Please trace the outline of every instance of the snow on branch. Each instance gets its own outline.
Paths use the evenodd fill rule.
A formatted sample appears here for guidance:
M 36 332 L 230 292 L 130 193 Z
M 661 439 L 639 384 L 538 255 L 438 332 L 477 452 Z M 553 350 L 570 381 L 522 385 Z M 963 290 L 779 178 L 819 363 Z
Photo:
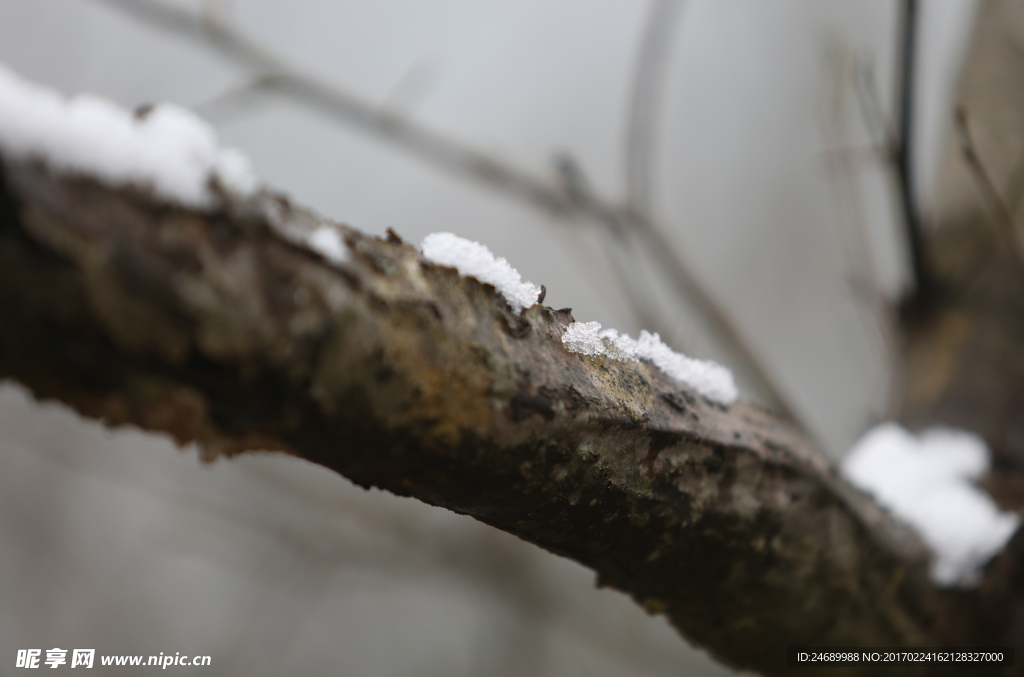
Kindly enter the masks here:
M 1016 513 L 1000 511 L 991 498 L 974 484 L 990 468 L 988 447 L 981 438 L 968 432 L 949 429 L 930 429 L 917 437 L 895 423 L 885 423 L 872 429 L 851 449 L 843 464 L 844 475 L 854 485 L 875 496 L 879 503 L 915 529 L 934 554 L 931 577 L 942 586 L 977 587 L 982 577 L 981 567 L 1002 550 L 1019 526 L 1020 518 Z
M 0 63 L 0 143 L 8 157 L 14 159 L 33 158 L 45 161 L 54 170 L 92 175 L 113 187 L 130 184 L 151 190 L 160 198 L 196 208 L 211 208 L 216 202 L 215 187 L 242 197 L 252 194 L 258 185 L 248 157 L 237 149 L 221 147 L 211 126 L 188 110 L 171 104 L 163 104 L 135 114 L 101 97 L 83 94 L 68 100 L 53 90 L 22 80 Z
M 637 342 L 611 328 L 603 330 L 598 322 L 573 322 L 566 330 L 561 341 L 568 350 L 588 356 L 606 356 L 620 360 L 648 359 L 665 373 L 713 401 L 728 406 L 739 398 L 732 373 L 726 368 L 714 362 L 693 359 L 674 351 L 662 342 L 658 334 L 642 331 Z M 493 286 L 508 301 L 514 312 L 519 313 L 537 302 L 542 289 L 531 283 L 522 281 L 519 273 L 503 258 L 498 258 L 484 245 L 446 232 L 429 234 L 423 241 L 421 247 L 424 257 L 437 264 L 455 268 L 462 274 Z
M 421 249 L 424 257 L 434 263 L 454 268 L 464 275 L 494 286 L 509 303 L 513 310 L 518 313 L 538 302 L 541 292 L 541 288 L 531 282 L 523 282 L 518 271 L 509 264 L 505 258 L 497 258 L 485 245 L 445 232 L 429 234 L 422 242 Z
M 0 378 L 17 379 L 41 398 L 54 398 L 110 425 L 130 424 L 200 444 L 209 459 L 254 450 L 279 450 L 331 468 L 362 486 L 376 486 L 468 515 L 593 568 L 602 584 L 623 590 L 652 613 L 664 613 L 682 634 L 733 666 L 782 675 L 781 648 L 792 645 L 934 646 L 969 641 L 962 629 L 987 630 L 978 598 L 947 593 L 929 581 L 927 551 L 919 538 L 856 489 L 792 425 L 760 407 L 736 399 L 724 369 L 672 353 L 651 334 L 635 341 L 589 325 L 575 325 L 571 313 L 545 307 L 511 270 L 471 247 L 472 275 L 506 274 L 497 284 L 460 275 L 465 256 L 441 265 L 395 236 L 381 239 L 332 223 L 247 180 L 240 191 L 215 189 L 224 175 L 217 144 L 187 117 L 173 112 L 156 125 L 89 103 L 87 116 L 7 78 L 5 112 L 0 117 Z M 20 91 L 51 121 L 37 127 L 18 112 Z M 80 120 L 97 118 L 97 138 L 116 141 L 84 145 L 93 128 Z
M 662 341 L 657 333 L 641 331 L 639 340 L 634 340 L 627 335 L 619 335 L 615 329 L 601 329 L 600 323 L 594 322 L 575 323 L 569 326 L 561 341 L 571 351 L 590 356 L 606 355 L 614 359 L 625 360 L 648 359 L 667 374 L 711 400 L 720 404 L 727 405 L 734 403 L 739 396 L 732 373 L 726 368 L 712 361 L 694 359 L 673 351 Z

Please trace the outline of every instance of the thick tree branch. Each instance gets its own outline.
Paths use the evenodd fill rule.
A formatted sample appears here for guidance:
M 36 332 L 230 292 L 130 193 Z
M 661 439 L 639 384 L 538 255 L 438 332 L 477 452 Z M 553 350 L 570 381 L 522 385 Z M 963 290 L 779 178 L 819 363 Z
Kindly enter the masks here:
M 400 112 L 377 106 L 338 86 L 323 81 L 295 67 L 259 43 L 232 28 L 158 0 L 97 0 L 149 25 L 204 46 L 256 76 L 242 88 L 229 93 L 227 98 L 242 102 L 248 94 L 263 92 L 284 96 L 389 143 L 450 174 L 474 182 L 566 221 L 577 219 L 601 228 L 620 278 L 630 275 L 623 267 L 624 233 L 635 233 L 654 264 L 663 270 L 681 297 L 689 302 L 698 320 L 731 357 L 735 368 L 741 370 L 770 404 L 793 421 L 801 420 L 777 379 L 709 290 L 690 270 L 646 208 L 631 197 L 627 209 L 589 191 L 581 192 L 563 180 L 559 183 L 521 169 L 450 136 L 416 122 Z M 650 144 L 650 136 L 636 131 L 638 125 L 651 121 L 656 104 L 659 54 L 670 46 L 659 37 L 651 58 L 642 57 L 639 72 L 629 146 L 640 148 L 639 153 L 629 152 L 628 175 L 632 177 L 649 174 L 637 164 L 650 161 L 642 147 Z M 623 286 L 635 310 L 645 308 L 648 293 L 633 285 Z M 662 331 L 664 320 L 642 311 L 639 315 L 651 330 Z M 665 2 L 666 8 L 654 13 L 664 16 L 666 27 L 677 9 Z M 629 177 L 627 194 L 633 196 L 635 180 Z
M 426 261 L 395 237 L 383 241 L 339 225 L 352 256 L 345 265 L 333 265 L 301 244 L 324 220 L 267 192 L 240 202 L 224 195 L 220 207 L 208 214 L 158 202 L 143 189 L 107 187 L 88 177 L 57 176 L 41 164 L 0 158 L 0 377 L 16 378 L 41 397 L 61 399 L 89 417 L 168 433 L 181 443 L 198 440 L 210 457 L 263 449 L 284 451 L 334 469 L 360 485 L 380 487 L 469 515 L 595 569 L 601 583 L 626 591 L 651 612 L 666 613 L 683 634 L 730 664 L 770 674 L 785 674 L 784 647 L 795 644 L 920 646 L 990 640 L 976 594 L 950 595 L 934 589 L 927 580 L 925 556 L 917 539 L 838 478 L 833 467 L 789 425 L 763 409 L 742 402 L 727 408 L 702 400 L 650 365 L 584 357 L 564 350 L 560 339 L 572 313 L 535 305 L 519 317 L 493 288 Z

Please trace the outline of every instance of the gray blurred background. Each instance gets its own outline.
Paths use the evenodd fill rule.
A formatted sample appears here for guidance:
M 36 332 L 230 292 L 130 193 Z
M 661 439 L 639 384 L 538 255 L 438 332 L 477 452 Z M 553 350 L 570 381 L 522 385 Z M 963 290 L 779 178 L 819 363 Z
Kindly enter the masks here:
M 256 41 L 297 68 L 383 109 L 557 184 L 556 158 L 570 158 L 596 194 L 609 203 L 633 202 L 627 159 L 640 64 L 650 49 L 652 12 L 662 12 L 660 66 L 646 124 L 644 207 L 670 240 L 676 255 L 734 323 L 796 415 L 829 453 L 839 456 L 868 426 L 887 415 L 890 346 L 880 300 L 897 298 L 909 277 L 891 166 L 880 149 L 895 117 L 901 1 L 892 0 L 503 0 L 294 0 L 178 0 L 171 4 Z M 9 673 L 18 648 L 96 648 L 98 654 L 210 654 L 212 668 L 168 668 L 184 674 L 505 675 L 732 675 L 684 644 L 662 618 L 650 618 L 618 592 L 594 589 L 591 572 L 461 516 L 374 491 L 365 492 L 323 469 L 289 458 L 258 454 L 206 467 L 162 437 L 103 429 L 54 404 L 38 404 L 16 384 L 0 386 L 0 665 Z M 330 217 L 376 234 L 391 226 L 409 242 L 441 229 L 481 241 L 549 292 L 545 303 L 636 335 L 644 318 L 615 264 L 616 245 L 592 219 L 559 217 L 425 160 L 347 121 L 272 92 L 242 90 L 255 75 L 205 48 L 97 0 L 3 0 L 0 4 L 0 63 L 66 93 L 97 92 L 128 106 L 169 100 L 194 108 L 215 124 L 225 142 L 246 150 L 267 182 Z M 924 0 L 921 4 L 913 162 L 919 206 L 928 214 L 957 78 L 976 12 L 975 0 Z M 700 315 L 641 249 L 628 250 L 627 273 L 656 310 L 664 337 L 673 347 L 735 367 L 745 397 L 763 397 L 764 389 L 715 338 Z M 146 669 L 110 668 L 110 674 L 148 674 Z

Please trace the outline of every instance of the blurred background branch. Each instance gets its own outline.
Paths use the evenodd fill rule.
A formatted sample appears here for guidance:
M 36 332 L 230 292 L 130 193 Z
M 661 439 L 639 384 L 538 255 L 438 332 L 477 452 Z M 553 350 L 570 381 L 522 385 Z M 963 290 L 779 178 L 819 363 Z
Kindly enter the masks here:
M 968 166 L 985 201 L 995 215 L 995 228 L 1019 284 L 1019 292 L 1024 300 L 1024 248 L 1014 223 L 1013 212 L 997 188 L 980 155 L 972 135 L 967 112 L 962 106 L 955 111 L 955 129 L 965 162 Z
M 899 195 L 904 227 L 907 238 L 914 281 L 913 295 L 924 301 L 932 292 L 933 279 L 926 256 L 924 237 L 916 190 L 914 170 L 915 134 L 915 106 L 917 78 L 917 58 L 920 12 L 917 0 L 901 0 L 900 39 L 897 51 L 899 61 L 897 85 L 898 89 L 897 128 L 895 160 L 894 164 L 899 188 Z

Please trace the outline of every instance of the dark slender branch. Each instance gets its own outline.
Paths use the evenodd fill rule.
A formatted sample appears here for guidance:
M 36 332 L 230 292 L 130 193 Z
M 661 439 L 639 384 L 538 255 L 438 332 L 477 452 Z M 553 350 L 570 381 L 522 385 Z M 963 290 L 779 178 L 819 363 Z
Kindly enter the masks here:
M 915 284 L 915 296 L 920 299 L 926 298 L 933 292 L 934 280 L 927 260 L 920 213 L 917 203 L 915 177 L 913 172 L 916 71 L 917 36 L 919 20 L 919 9 L 917 0 L 902 0 L 900 35 L 898 79 L 898 143 L 895 164 L 901 206 Z

